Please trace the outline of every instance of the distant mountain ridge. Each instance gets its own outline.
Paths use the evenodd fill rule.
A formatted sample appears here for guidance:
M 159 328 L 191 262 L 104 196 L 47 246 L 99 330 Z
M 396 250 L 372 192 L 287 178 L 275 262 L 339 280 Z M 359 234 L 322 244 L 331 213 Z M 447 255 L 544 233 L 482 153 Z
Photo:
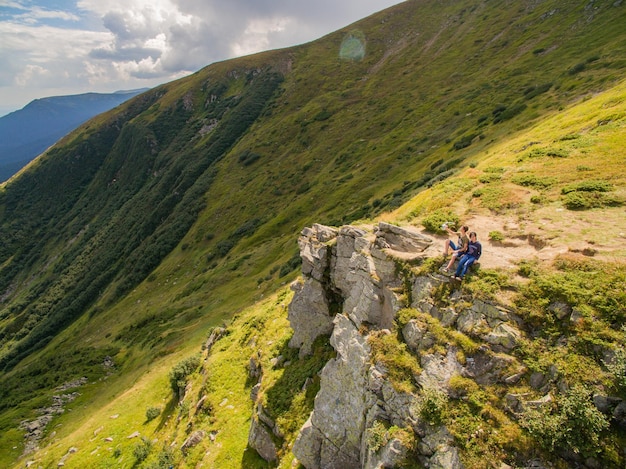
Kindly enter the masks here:
M 148 88 L 118 91 L 112 93 L 97 93 L 93 92 L 74 95 L 47 97 L 34 100 L 21 109 L 0 118 L 0 182 L 5 181 L 56 141 L 89 119 L 116 106 L 149 89 Z

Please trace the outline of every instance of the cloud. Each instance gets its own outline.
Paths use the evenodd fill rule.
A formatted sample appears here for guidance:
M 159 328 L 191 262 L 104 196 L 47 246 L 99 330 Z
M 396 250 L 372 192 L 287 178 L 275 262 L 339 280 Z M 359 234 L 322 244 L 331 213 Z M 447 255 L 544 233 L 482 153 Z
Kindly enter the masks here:
M 396 0 L 318 0 L 314 2 L 299 0 L 79 0 L 72 9 L 63 11 L 54 9 L 42 0 L 0 0 L 3 4 L 0 19 L 0 97 L 1 103 L 15 100 L 16 93 L 12 86 L 40 97 L 53 90 L 67 90 L 65 94 L 97 90 L 123 89 L 151 86 L 181 77 L 213 62 L 270 49 L 286 47 L 310 41 L 397 2 Z
M 44 78 L 50 75 L 50 71 L 40 66 L 36 65 L 27 65 L 15 78 L 15 83 L 19 86 L 25 86 L 33 81 L 34 78 Z

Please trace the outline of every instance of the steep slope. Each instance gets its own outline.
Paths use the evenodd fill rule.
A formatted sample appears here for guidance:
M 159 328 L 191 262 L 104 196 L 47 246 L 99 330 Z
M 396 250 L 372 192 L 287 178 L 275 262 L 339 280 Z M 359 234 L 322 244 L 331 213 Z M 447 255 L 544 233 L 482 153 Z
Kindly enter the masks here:
M 99 93 L 87 93 L 79 95 L 49 97 L 34 100 L 23 108 L 0 118 L 0 166 L 0 181 L 5 181 L 34 158 L 66 134 L 97 114 L 107 111 L 146 90 L 142 90 L 122 91 L 107 94 Z
M 150 382 L 144 373 L 151 365 L 161 373 L 201 342 L 209 327 L 222 323 L 290 278 L 298 262 L 295 240 L 300 229 L 315 222 L 339 225 L 397 208 L 414 195 L 447 178 L 456 191 L 409 204 L 412 218 L 446 206 L 472 187 L 454 176 L 459 169 L 479 163 L 515 134 L 555 116 L 574 103 L 614 87 L 623 76 L 625 10 L 620 2 L 569 3 L 483 2 L 406 2 L 310 44 L 215 64 L 187 78 L 155 89 L 92 121 L 64 139 L 27 170 L 2 188 L 0 257 L 2 301 L 0 343 L 4 385 L 0 397 L 2 447 L 11 448 L 0 462 L 11 462 L 23 453 L 23 432 L 18 423 L 33 417 L 35 409 L 47 406 L 53 387 L 86 376 L 90 384 L 73 405 L 81 410 L 63 418 L 62 439 L 88 421 L 97 408 L 120 396 L 135 380 Z M 496 212 L 515 208 L 515 204 L 498 206 L 502 193 L 490 187 L 475 198 Z M 593 180 L 602 172 L 580 171 L 572 179 Z M 622 176 L 615 178 L 614 187 L 624 188 Z M 549 190 L 558 191 L 564 185 L 556 181 Z M 134 404 L 136 419 L 145 410 Z M 107 377 L 107 389 L 97 382 Z M 236 448 L 230 457 L 242 459 Z

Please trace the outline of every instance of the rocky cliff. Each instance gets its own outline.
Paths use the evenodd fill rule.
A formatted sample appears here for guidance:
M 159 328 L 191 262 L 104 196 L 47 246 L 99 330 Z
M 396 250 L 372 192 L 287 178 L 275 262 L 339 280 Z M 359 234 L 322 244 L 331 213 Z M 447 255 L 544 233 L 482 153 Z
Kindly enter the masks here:
M 444 275 L 413 267 L 423 262 L 426 250 L 434 241 L 411 229 L 381 223 L 376 226 L 334 228 L 318 225 L 303 229 L 299 242 L 302 264 L 302 277 L 291 286 L 295 293 L 287 313 L 293 332 L 289 346 L 299 348 L 300 357 L 309 355 L 314 340 L 321 335 L 328 335 L 337 356 L 329 361 L 320 373 L 320 389 L 315 398 L 314 409 L 293 446 L 293 452 L 303 466 L 309 469 L 400 467 L 410 461 L 423 467 L 456 469 L 464 467 L 455 439 L 438 414 L 448 400 L 468 400 L 468 389 L 497 388 L 490 412 L 498 416 L 481 416 L 485 422 L 470 438 L 481 438 L 482 432 L 519 429 L 517 422 L 524 409 L 541 407 L 552 402 L 550 387 L 568 388 L 557 372 L 547 375 L 530 374 L 527 368 L 512 352 L 524 334 L 523 322 L 509 307 L 467 296 Z M 267 461 L 277 458 L 273 440 L 281 437 L 272 421 L 258 404 L 255 413 L 249 442 Z M 405 376 L 398 378 L 397 366 L 383 344 L 396 343 L 397 353 L 404 353 L 413 364 L 399 367 Z M 525 467 L 546 467 L 539 459 L 525 459 Z M 518 383 L 528 379 L 530 393 L 518 392 Z M 520 454 L 507 457 L 509 462 L 520 461 Z M 503 459 L 501 468 L 510 467 Z

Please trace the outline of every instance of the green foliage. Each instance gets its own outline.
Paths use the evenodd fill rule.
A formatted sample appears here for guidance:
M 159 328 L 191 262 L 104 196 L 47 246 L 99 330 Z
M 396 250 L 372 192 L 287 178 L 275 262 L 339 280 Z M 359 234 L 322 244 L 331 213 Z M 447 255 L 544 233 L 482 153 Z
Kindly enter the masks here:
M 624 204 L 624 200 L 619 196 L 605 193 L 613 191 L 613 185 L 604 180 L 588 180 L 566 185 L 561 189 L 562 199 L 565 206 L 571 210 L 585 210 L 610 206 L 620 206 Z
M 500 123 L 504 121 L 509 120 L 516 116 L 525 110 L 528 106 L 524 103 L 519 103 L 509 107 L 503 106 L 497 107 L 493 112 L 493 123 L 496 124 Z
M 284 354 L 291 362 L 290 366 L 286 367 L 281 378 L 268 389 L 266 391 L 266 408 L 270 415 L 277 417 L 283 416 L 290 410 L 292 401 L 297 393 L 301 391 L 307 379 L 315 377 L 321 370 L 330 358 L 334 355 L 334 351 L 330 345 L 327 337 L 321 336 L 314 341 L 312 349 L 312 354 L 303 358 L 297 358 L 297 350 L 292 348 L 285 352 Z M 319 388 L 319 378 L 316 378 L 316 385 L 306 392 L 311 404 L 316 392 Z
M 594 318 L 601 319 L 610 325 L 621 325 L 626 319 L 626 291 L 621 287 L 626 281 L 626 274 L 619 264 L 599 262 L 592 259 L 561 256 L 555 262 L 558 272 L 544 272 L 535 267 L 528 265 L 531 282 L 521 288 L 520 295 L 516 300 L 519 309 L 540 321 L 544 320 L 548 302 L 561 301 L 573 307 L 577 306 L 591 308 Z
M 437 210 L 426 216 L 422 221 L 422 225 L 429 231 L 435 233 L 447 233 L 443 227 L 445 222 L 449 228 L 455 230 L 460 226 L 460 218 L 456 214 L 449 210 Z
M 455 150 L 459 150 L 470 146 L 472 142 L 478 135 L 479 134 L 467 134 L 469 135 L 465 135 L 456 141 L 454 143 L 452 148 Z
M 388 378 L 394 387 L 400 391 L 409 392 L 413 390 L 415 385 L 415 379 L 420 371 L 419 363 L 411 354 L 408 350 L 406 344 L 400 340 L 396 334 L 392 334 L 382 332 L 378 333 L 373 333 L 368 336 L 368 340 L 372 350 L 372 359 L 374 363 L 381 363 L 387 371 Z
M 616 388 L 623 393 L 626 393 L 626 350 L 623 346 L 615 349 L 613 359 L 607 362 L 606 366 L 613 378 Z
M 373 452 L 377 452 L 388 443 L 388 439 L 387 428 L 385 424 L 379 420 L 376 420 L 366 431 L 366 444 L 369 450 Z
M 565 195 L 574 192 L 610 192 L 613 188 L 612 184 L 604 180 L 588 180 L 570 184 L 565 186 L 561 190 L 561 194 Z
M 599 192 L 572 192 L 567 194 L 562 198 L 564 206 L 570 210 L 586 210 L 605 207 L 620 206 L 624 204 L 624 200 L 616 196 L 606 195 Z
M 301 258 L 299 253 L 295 253 L 287 262 L 281 265 L 279 272 L 279 277 L 283 277 L 287 275 L 293 271 L 301 265 Z
M 499 231 L 495 230 L 494 231 L 490 231 L 488 236 L 490 241 L 497 242 L 502 242 L 505 238 L 503 233 Z
M 238 160 L 243 166 L 249 166 L 256 162 L 256 161 L 260 159 L 261 155 L 258 154 L 249 150 L 246 150 L 240 154 Z
M 602 434 L 609 426 L 608 420 L 594 405 L 591 398 L 591 392 L 580 385 L 575 385 L 563 394 L 558 394 L 553 406 L 537 408 L 529 407 L 524 411 L 520 420 L 521 425 L 535 438 L 542 447 L 551 452 L 567 449 L 585 456 L 597 455 Z
M 180 461 L 180 457 L 177 457 L 175 451 L 172 447 L 168 446 L 163 446 L 163 449 L 158 453 L 156 461 L 150 463 L 145 466 L 145 469 L 170 469 L 176 467 Z
M 533 174 L 522 174 L 512 178 L 511 181 L 516 184 L 526 187 L 533 187 L 537 189 L 546 189 L 554 185 L 557 181 L 557 179 L 553 177 L 539 177 Z
M 136 445 L 133 450 L 133 454 L 136 459 L 139 464 L 145 460 L 146 460 L 150 453 L 153 445 L 151 440 L 145 437 L 141 437 L 141 442 Z
M 148 422 L 153 420 L 159 416 L 161 412 L 161 409 L 157 407 L 149 407 L 146 411 L 146 421 L 148 421 Z
M 169 377 L 170 385 L 176 396 L 179 396 L 180 390 L 185 388 L 187 381 L 187 377 L 194 372 L 199 366 L 201 362 L 201 357 L 199 354 L 187 358 L 178 363 L 169 373 Z
M 448 396 L 441 388 L 426 386 L 421 391 L 418 397 L 416 412 L 428 423 L 438 425 L 442 423 L 446 417 L 447 413 Z
M 532 86 L 525 89 L 524 92 L 524 98 L 529 100 L 539 95 L 548 91 L 552 87 L 552 83 L 547 83 L 545 84 Z

